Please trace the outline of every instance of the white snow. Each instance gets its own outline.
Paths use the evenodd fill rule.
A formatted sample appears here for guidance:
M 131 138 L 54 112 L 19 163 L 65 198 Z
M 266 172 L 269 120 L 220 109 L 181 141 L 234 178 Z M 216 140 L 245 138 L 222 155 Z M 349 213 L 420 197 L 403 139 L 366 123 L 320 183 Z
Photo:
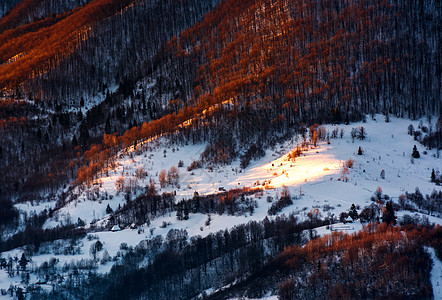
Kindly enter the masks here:
M 440 259 L 436 256 L 434 248 L 426 247 L 426 249 L 431 256 L 432 260 L 433 260 L 433 264 L 431 272 L 431 279 L 433 291 L 434 299 L 438 300 L 442 299 L 442 263 Z
M 441 159 L 436 157 L 435 151 L 428 151 L 427 155 L 422 154 L 425 149 L 407 134 L 407 127 L 411 122 L 417 129 L 418 121 L 392 118 L 390 123 L 368 119 L 367 123 L 360 123 L 337 126 L 345 131 L 344 138 L 332 139 L 330 145 L 323 143 L 316 148 L 306 151 L 292 163 L 286 156 L 301 140 L 295 137 L 274 150 L 268 150 L 265 157 L 252 163 L 246 170 L 240 170 L 238 161 L 233 162 L 231 166 L 218 167 L 211 170 L 204 168 L 188 172 L 186 168 L 204 151 L 206 144 L 181 146 L 171 145 L 162 138 L 151 143 L 153 149 L 137 155 L 133 150 L 118 160 L 118 167 L 114 170 L 108 170 L 109 175 L 99 179 L 100 183 L 85 192 L 76 200 L 70 203 L 45 224 L 45 228 L 57 226 L 62 222 L 66 223 L 69 219 L 74 223 L 79 217 L 89 223 L 106 217 L 105 209 L 108 203 L 113 210 L 125 203 L 123 193 L 117 194 L 115 183 L 120 176 L 124 176 L 125 180 L 134 179 L 135 171 L 140 168 L 149 174 L 146 178 L 137 180 L 140 194 L 150 180 L 154 180 L 158 192 L 176 192 L 177 201 L 192 197 L 195 190 L 201 195 L 215 193 L 222 187 L 226 189 L 260 186 L 266 181 L 268 188 L 277 188 L 264 194 L 275 196 L 281 186 L 288 187 L 292 195 L 306 194 L 294 206 L 283 212 L 327 204 L 336 208 L 331 212 L 336 214 L 347 210 L 352 203 L 358 204 L 362 207 L 370 203 L 370 197 L 379 187 L 394 200 L 406 191 L 413 192 L 417 186 L 424 195 L 440 188 L 428 181 L 432 168 L 440 171 L 442 164 Z M 179 168 L 180 176 L 179 187 L 171 186 L 161 189 L 159 185 L 158 175 L 161 170 L 169 170 L 171 166 L 177 166 L 179 160 L 183 160 L 185 167 Z M 353 168 L 349 169 L 348 182 L 338 181 L 344 162 L 351 158 L 356 162 Z M 350 130 L 363 125 L 367 132 L 367 137 L 364 141 L 350 139 Z M 94 189 L 102 195 L 106 192 L 113 196 L 112 200 L 89 201 L 86 193 L 93 194 Z M 410 161 L 412 148 L 415 143 L 421 153 L 421 158 Z M 365 153 L 359 157 L 356 151 L 360 145 Z M 265 212 L 268 207 L 262 200 L 259 204 Z M 385 180 L 380 177 L 381 170 L 385 170 Z M 328 125 L 326 130 L 331 131 L 336 126 Z M 263 217 L 258 210 L 255 215 Z
M 337 128 L 344 129 L 344 138 L 330 139 L 330 144 L 323 142 L 315 148 L 307 150 L 293 162 L 287 159 L 287 154 L 303 141 L 300 137 L 295 137 L 285 143 L 267 151 L 265 156 L 257 161 L 252 161 L 250 166 L 241 171 L 238 160 L 228 166 L 217 167 L 212 170 L 204 168 L 187 171 L 187 166 L 199 158 L 206 146 L 205 144 L 189 145 L 174 145 L 161 138 L 150 142 L 146 151 L 137 152 L 132 149 L 125 154 L 121 152 L 117 161 L 118 167 L 114 170 L 109 170 L 91 187 L 81 192 L 80 196 L 55 213 L 53 217 L 45 223 L 45 229 L 75 221 L 79 218 L 86 221 L 87 227 L 94 221 L 101 225 L 107 221 L 106 208 L 108 204 L 114 210 L 125 203 L 124 192 L 118 194 L 115 183 L 120 176 L 124 176 L 125 180 L 134 179 L 136 170 L 141 169 L 148 174 L 146 178 L 136 180 L 139 187 L 138 194 L 153 180 L 158 193 L 175 191 L 177 201 L 191 198 L 196 190 L 201 195 L 219 192 L 220 187 L 227 189 L 249 187 L 262 187 L 266 182 L 266 188 L 262 194 L 252 195 L 259 205 L 252 215 L 236 216 L 212 214 L 210 226 L 206 226 L 207 214 L 191 214 L 188 220 L 178 221 L 174 213 L 153 219 L 149 227 L 145 225 L 139 235 L 137 230 L 126 229 L 116 232 L 98 232 L 94 233 L 104 245 L 103 250 L 107 250 L 112 257 L 118 254 L 120 243 L 126 243 L 130 246 L 136 246 L 140 241 L 159 235 L 165 236 L 170 229 L 186 229 L 189 237 L 199 235 L 203 237 L 211 233 L 253 220 L 262 220 L 267 216 L 267 210 L 272 205 L 265 200 L 270 196 L 277 200 L 284 186 L 288 188 L 292 196 L 297 196 L 294 204 L 283 209 L 281 214 L 295 213 L 302 221 L 310 210 L 318 208 L 323 217 L 332 214 L 337 218 L 342 211 L 348 212 L 352 203 L 359 207 L 358 211 L 373 202 L 369 199 L 379 186 L 394 201 L 407 191 L 412 192 L 418 187 L 424 196 L 435 190 L 440 191 L 441 187 L 429 181 L 431 170 L 442 171 L 442 159 L 437 157 L 435 150 L 427 150 L 407 134 L 407 128 L 410 123 L 417 129 L 419 121 L 391 118 L 391 122 L 385 123 L 382 116 L 376 116 L 379 122 L 368 117 L 366 123 L 355 123 L 348 125 L 326 125 L 327 132 Z M 169 170 L 171 166 L 177 166 L 181 159 L 184 163 L 184 167 L 179 168 L 179 187 L 172 186 L 160 188 L 158 175 L 161 170 Z M 72 256 L 57 256 L 61 265 L 72 260 L 91 259 L 89 248 L 95 240 L 90 241 L 85 238 L 81 241 L 83 254 Z M 360 230 L 362 226 L 360 222 L 343 224 L 334 224 L 333 229 L 351 232 Z M 351 129 L 362 125 L 368 134 L 365 140 L 352 140 L 350 135 Z M 354 160 L 354 165 L 349 171 L 347 182 L 340 180 L 343 166 L 348 159 Z M 47 254 L 33 257 L 33 261 L 38 264 L 48 260 L 54 255 Z M 46 204 L 36 207 L 23 205 L 17 207 L 24 211 L 41 211 Z M 413 145 L 417 145 L 421 158 L 410 161 Z M 114 262 L 109 262 L 105 265 L 99 265 L 98 272 L 108 272 Z M 10 279 L 5 279 L 0 270 L 0 287 L 9 285 Z M 442 224 L 442 219 L 436 216 L 428 216 L 431 222 Z M 321 236 L 331 231 L 325 227 L 315 229 Z M 16 249 L 1 255 L 21 255 L 21 250 Z M 363 150 L 363 155 L 356 155 L 359 145 Z M 410 212 L 401 211 L 396 215 L 414 214 Z M 380 177 L 381 170 L 385 170 L 385 180 Z M 162 222 L 171 223 L 165 228 L 161 228 Z M 152 236 L 149 231 L 154 227 Z

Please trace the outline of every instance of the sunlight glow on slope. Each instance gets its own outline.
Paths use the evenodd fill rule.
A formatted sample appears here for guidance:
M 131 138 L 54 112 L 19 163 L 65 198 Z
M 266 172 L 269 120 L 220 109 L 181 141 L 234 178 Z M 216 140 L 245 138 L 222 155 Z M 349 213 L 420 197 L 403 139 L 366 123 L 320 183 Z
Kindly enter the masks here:
M 287 159 L 287 154 L 262 166 L 257 166 L 248 170 L 245 175 L 237 177 L 236 182 L 240 182 L 244 186 L 251 186 L 259 181 L 261 185 L 266 181 L 270 187 L 295 186 L 307 181 L 316 181 L 328 175 L 338 174 L 341 167 L 341 161 L 336 159 L 333 155 L 327 152 L 326 145 L 305 152 L 293 162 Z M 234 184 L 234 181 L 229 184 Z

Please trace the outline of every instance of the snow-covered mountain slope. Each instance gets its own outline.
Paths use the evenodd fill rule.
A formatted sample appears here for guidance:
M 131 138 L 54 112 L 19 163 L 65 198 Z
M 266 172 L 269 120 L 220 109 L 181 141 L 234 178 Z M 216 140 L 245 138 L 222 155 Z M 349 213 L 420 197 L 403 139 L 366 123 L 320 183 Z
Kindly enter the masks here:
M 299 136 L 295 136 L 290 140 L 267 151 L 264 157 L 252 163 L 244 170 L 239 167 L 239 161 L 234 161 L 231 165 L 208 168 L 187 169 L 193 162 L 199 159 L 206 146 L 205 144 L 187 145 L 172 144 L 165 138 L 156 139 L 119 153 L 115 168 L 104 171 L 101 177 L 89 187 L 77 187 L 74 193 L 78 194 L 44 223 L 44 228 L 51 228 L 69 223 L 75 223 L 80 219 L 86 223 L 86 229 L 96 225 L 97 231 L 78 241 L 76 246 L 79 254 L 69 255 L 59 252 L 37 253 L 31 260 L 37 266 L 53 257 L 59 260 L 60 265 L 74 261 L 91 259 L 90 247 L 99 239 L 103 245 L 103 250 L 98 255 L 103 262 L 96 270 L 102 273 L 108 272 L 123 250 L 120 245 L 136 246 L 140 241 L 160 235 L 165 238 L 170 229 L 185 229 L 190 237 L 199 235 L 204 237 L 211 233 L 253 220 L 276 217 L 267 213 L 286 187 L 293 198 L 293 204 L 282 209 L 279 214 L 294 214 L 301 219 L 306 219 L 310 210 L 317 209 L 322 216 L 339 218 L 340 212 L 348 212 L 353 203 L 359 212 L 373 202 L 370 198 L 380 189 L 397 204 L 400 195 L 420 189 L 423 194 L 431 194 L 433 190 L 441 191 L 441 187 L 429 181 L 432 169 L 438 172 L 442 170 L 442 161 L 435 150 L 426 150 L 406 133 L 410 124 L 417 128 L 420 122 L 393 118 L 387 124 L 380 115 L 363 122 L 346 125 L 325 125 L 326 132 L 339 132 L 338 136 L 302 151 L 302 155 L 292 160 L 287 157 L 304 140 Z M 150 224 L 141 225 L 136 229 L 124 228 L 120 231 L 111 232 L 106 211 L 107 205 L 114 211 L 129 199 L 136 199 L 152 182 L 157 193 L 176 193 L 176 202 L 193 197 L 196 191 L 200 196 L 220 193 L 224 190 L 262 188 L 250 197 L 257 202 L 253 209 L 244 214 L 211 214 L 209 225 L 207 214 L 191 213 L 188 220 L 178 220 L 174 211 L 150 220 Z M 167 171 L 176 166 L 179 171 L 178 184 L 161 187 L 158 177 L 163 169 Z M 350 224 L 334 224 L 334 230 L 355 231 L 363 225 L 358 221 Z M 351 137 L 352 128 L 364 127 L 368 136 L 363 140 Z M 12 280 L 3 273 L 0 277 L 0 289 L 7 289 Z M 18 207 L 23 211 L 41 210 L 44 205 L 36 206 L 22 204 Z M 20 256 L 23 250 L 17 249 L 2 253 L 3 257 Z M 430 222 L 442 224 L 442 219 L 436 213 L 427 216 Z M 414 144 L 421 155 L 420 159 L 412 159 L 412 151 Z M 328 234 L 331 228 L 322 227 L 317 229 L 318 234 Z M 413 213 L 399 210 L 398 217 Z M 116 259 L 112 261 L 102 260 L 105 255 Z M 346 168 L 351 160 L 353 164 L 351 168 Z M 358 155 L 359 146 L 362 150 L 362 155 Z
M 56 213 L 54 218 L 46 222 L 46 227 L 53 227 L 70 218 L 74 222 L 80 217 L 88 223 L 105 218 L 107 204 L 114 210 L 125 203 L 125 193 L 117 191 L 117 180 L 124 178 L 127 187 L 130 181 L 133 187 L 131 198 L 143 192 L 145 187 L 154 181 L 157 193 L 176 192 L 176 201 L 192 198 L 195 191 L 202 195 L 216 193 L 223 189 L 265 187 L 264 195 L 258 202 L 259 209 L 254 214 L 259 214 L 261 207 L 264 215 L 269 205 L 266 201 L 267 196 L 275 197 L 281 191 L 281 187 L 286 186 L 293 196 L 303 194 L 285 213 L 315 206 L 327 205 L 335 207 L 329 211 L 336 213 L 347 211 L 352 203 L 363 206 L 371 202 L 370 198 L 379 186 L 394 200 L 406 192 L 414 192 L 417 186 L 424 195 L 441 188 L 429 181 L 432 169 L 441 172 L 442 162 L 434 150 L 425 150 L 407 134 L 407 126 L 412 123 L 416 129 L 419 122 L 392 118 L 391 122 L 386 123 L 379 116 L 377 121 L 370 118 L 365 122 L 337 126 L 329 125 L 324 128 L 329 132 L 337 128 L 344 131 L 343 138 L 330 139 L 330 144 L 322 142 L 306 151 L 293 161 L 286 156 L 303 142 L 300 137 L 294 137 L 289 141 L 268 151 L 262 159 L 254 162 L 242 171 L 237 160 L 228 166 L 219 166 L 212 169 L 200 168 L 188 172 L 187 168 L 193 161 L 198 160 L 206 145 L 174 145 L 163 139 L 157 140 L 120 154 L 117 163 L 118 167 L 107 172 L 90 188 L 83 191 L 81 196 Z M 178 166 L 180 160 L 184 163 L 179 169 L 178 185 L 171 185 L 161 188 L 159 181 L 159 173 L 163 170 L 167 171 L 173 166 Z M 351 139 L 351 129 L 363 126 L 368 134 L 365 140 Z M 354 163 L 348 174 L 342 174 L 343 167 L 350 158 Z M 411 159 L 413 144 L 422 153 L 419 159 Z M 358 147 L 363 149 L 363 155 L 358 155 Z M 382 169 L 385 173 L 385 179 L 381 178 Z M 137 171 L 145 175 L 136 177 Z M 96 197 L 96 201 L 89 200 Z

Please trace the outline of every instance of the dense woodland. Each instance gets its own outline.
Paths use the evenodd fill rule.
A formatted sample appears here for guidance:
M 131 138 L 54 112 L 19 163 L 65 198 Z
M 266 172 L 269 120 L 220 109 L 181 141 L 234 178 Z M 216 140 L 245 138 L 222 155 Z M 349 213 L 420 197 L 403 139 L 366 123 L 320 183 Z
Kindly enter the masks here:
M 440 16 L 440 11 L 431 3 L 422 7 L 415 3 L 362 2 L 333 5 L 328 1 L 322 1 L 318 4 L 280 1 L 244 2 L 224 1 L 201 22 L 173 38 L 159 54 L 163 63 L 157 72 L 173 78 L 170 93 L 178 91 L 178 98 L 168 103 L 175 112 L 160 119 L 129 130 L 112 144 L 102 146 L 120 149 L 150 137 L 179 129 L 178 140 L 197 142 L 210 141 L 205 158 L 216 163 L 227 163 L 254 144 L 263 147 L 269 146 L 279 137 L 301 131 L 302 125 L 317 122 L 344 122 L 361 119 L 364 114 L 379 112 L 413 118 L 439 113 L 441 88 L 440 53 L 436 51 L 440 38 L 435 20 Z M 156 81 L 155 89 L 168 92 L 162 81 Z M 435 129 L 437 144 L 440 148 L 440 121 Z M 187 119 L 192 119 L 192 124 L 183 128 L 177 126 Z M 222 160 L 212 154 L 223 152 Z M 210 112 L 202 113 L 210 107 Z
M 327 222 L 319 219 L 298 223 L 295 217 L 278 217 L 272 221 L 252 222 L 202 237 L 188 238 L 185 230 L 170 230 L 164 239 L 159 236 L 141 243 L 135 249 L 123 244 L 119 247 L 124 254 L 120 263 L 113 267 L 109 275 L 105 277 L 83 272 L 74 266 L 73 271 L 69 266 L 64 269 L 72 274 L 66 282 L 55 284 L 51 294 L 34 292 L 33 299 L 59 299 L 69 295 L 79 298 L 118 299 L 122 297 L 132 299 L 187 299 L 200 296 L 210 299 L 224 299 L 240 295 L 251 297 L 261 297 L 269 290 L 278 294 L 281 299 L 318 298 L 336 299 L 369 298 L 420 298 L 431 297 L 432 293 L 429 271 L 431 267 L 431 261 L 423 246 L 431 246 L 441 252 L 441 228 L 418 225 L 395 227 L 377 223 L 368 224 L 361 232 L 351 235 L 335 232 L 307 243 L 306 231 Z M 209 288 L 219 289 L 235 281 L 233 285 L 208 296 L 203 292 Z
M 18 164 L 17 172 L 8 173 L 0 187 L 9 194 L 26 193 L 47 192 L 76 178 L 81 182 L 90 181 L 118 150 L 157 135 L 180 130 L 172 139 L 184 142 L 210 141 L 210 145 L 202 158 L 206 163 L 227 163 L 239 156 L 250 156 L 254 148 L 262 149 L 295 132 L 302 133 L 304 125 L 327 122 L 346 122 L 360 119 L 367 113 L 381 113 L 413 118 L 440 115 L 441 73 L 440 35 L 437 21 L 442 13 L 434 1 L 424 3 L 387 1 L 340 2 L 278 1 L 232 1 L 224 0 L 211 11 L 214 1 L 148 2 L 138 1 L 123 11 L 121 4 L 95 2 L 20 26 L 1 34 L 4 44 L 2 68 L 21 68 L 19 73 L 4 71 L 5 97 L 35 99 L 35 104 L 2 101 L 2 152 L 6 168 L 11 160 Z M 442 121 L 416 138 L 430 147 L 441 147 Z M 37 42 L 43 55 L 18 55 Z M 77 39 L 72 39 L 82 25 L 93 26 Z M 28 0 L 29 15 L 41 10 L 34 2 Z M 93 96 L 106 100 L 91 109 Z M 89 145 L 103 141 L 92 148 L 89 156 L 83 156 Z M 180 123 L 193 118 L 191 126 L 179 127 Z M 40 41 L 47 29 L 51 33 L 45 42 Z M 41 182 L 42 175 L 49 175 L 52 179 Z M 52 3 L 44 2 L 41 6 L 48 10 Z M 36 38 L 30 43 L 22 43 L 31 36 Z M 67 50 L 56 45 L 74 45 Z M 108 90 L 115 84 L 119 88 L 114 92 Z M 26 80 L 30 73 L 40 75 Z M 47 162 L 54 153 L 58 159 Z M 9 14 L 12 19 L 19 6 Z M 208 14 L 199 22 L 200 17 L 209 10 Z M 14 35 L 14 48 L 9 42 Z M 80 165 L 85 165 L 76 176 Z M 56 30 L 61 25 L 64 31 Z
M 27 253 L 44 253 L 46 244 L 58 239 L 70 239 L 63 251 L 75 255 L 77 239 L 87 234 L 81 219 L 54 229 L 42 230 L 43 222 L 74 196 L 75 186 L 81 190 L 114 166 L 117 152 L 133 146 L 136 152 L 148 149 L 146 139 L 165 135 L 176 144 L 207 142 L 207 149 L 188 168 L 193 169 L 228 164 L 239 157 L 243 169 L 253 160 L 263 156 L 266 149 L 299 133 L 306 144 L 338 137 L 321 129 L 321 123 L 348 123 L 379 113 L 414 119 L 425 117 L 435 125 L 408 128 L 409 134 L 428 148 L 442 149 L 442 65 L 441 7 L 438 1 L 272 0 L 204 0 L 153 0 L 70 0 L 58 1 L 14 0 L 0 3 L 0 106 L 0 170 L 8 170 L 0 175 L 0 229 L 15 233 L 0 241 L 0 252 L 26 245 Z M 210 296 L 215 300 L 237 295 L 260 297 L 267 291 L 277 292 L 282 299 L 309 298 L 345 299 L 350 298 L 395 298 L 432 296 L 429 272 L 432 263 L 422 246 L 433 246 L 441 257 L 441 228 L 431 226 L 427 220 L 411 216 L 401 219 L 401 227 L 393 227 L 396 208 L 441 215 L 441 193 L 435 191 L 425 196 L 418 190 L 401 196 L 397 205 L 379 191 L 357 217 L 354 207 L 340 218 L 359 218 L 364 222 L 385 222 L 370 224 L 361 232 L 350 236 L 336 233 L 316 239 L 313 228 L 334 222 L 311 210 L 307 221 L 299 223 L 294 216 L 279 216 L 188 240 L 186 230 L 171 230 L 165 239 L 158 237 L 131 249 L 123 245 L 109 276 L 103 277 L 93 274 L 98 263 L 97 258 L 57 268 L 56 262 L 32 271 L 46 277 L 54 288 L 50 294 L 33 291 L 33 299 L 60 299 L 64 297 L 118 299 L 123 297 L 163 299 L 196 297 L 209 288 L 219 288 L 233 282 L 238 284 Z M 252 214 L 257 205 L 251 196 L 261 190 L 231 190 L 208 196 L 198 196 L 176 203 L 173 194 L 157 194 L 152 184 L 132 199 L 129 187 L 124 205 L 113 211 L 106 226 L 149 224 L 149 219 L 173 213 L 179 221 L 197 213 L 209 214 L 206 223 L 210 225 L 210 214 Z M 35 201 L 58 201 L 54 209 L 21 218 L 12 203 L 31 199 Z M 0 267 L 27 276 L 26 258 L 0 261 Z M 297 199 L 284 192 L 271 206 L 267 215 L 272 216 Z M 440 184 L 440 174 L 433 171 L 427 179 Z M 61 268 L 68 281 L 56 282 Z M 360 129 L 355 129 L 354 136 L 364 136 Z M 92 253 L 100 252 L 98 241 Z M 69 186 L 67 192 L 60 193 L 60 188 Z M 300 155 L 302 146 L 292 156 Z
M 8 10 L 9 10 L 17 4 L 20 0 L 5 0 L 4 2 L 3 0 L 0 6 L 0 17 L 3 17 Z
M 0 21 L 0 32 L 4 32 L 5 30 L 12 29 L 46 18 L 50 16 L 54 16 L 73 9 L 81 5 L 85 5 L 92 0 L 39 0 L 41 1 L 33 0 L 26 0 L 22 1 L 16 0 L 5 0 L 0 7 L 0 15 L 2 18 Z
M 34 80 L 28 82 L 29 86 L 24 87 L 33 91 L 41 91 L 40 99 L 52 100 L 57 99 L 64 106 L 79 106 L 81 97 L 93 97 L 101 91 L 103 86 L 119 85 L 130 79 L 132 84 L 144 77 L 150 75 L 160 62 L 154 62 L 153 58 L 162 44 L 168 41 L 172 36 L 177 35 L 186 28 L 194 24 L 217 3 L 213 0 L 197 1 L 193 0 L 179 1 L 130 1 L 135 4 L 129 7 L 122 12 L 104 20 L 86 34 L 77 51 L 50 71 Z M 136 91 L 134 84 L 128 88 L 126 97 Z
M 51 22 L 46 18 L 4 33 L 6 40 L 12 35 L 18 34 L 18 44 L 23 42 L 25 47 L 33 47 L 26 42 L 29 34 L 36 35 L 36 42 L 41 46 L 34 51 L 42 51 L 48 62 L 54 66 L 54 70 L 37 80 L 34 87 L 11 89 L 12 99 L 23 98 L 35 100 L 35 104 L 22 101 L 2 100 L 0 107 L 0 135 L 1 145 L 0 154 L 4 159 L 0 166 L 8 170 L 14 161 L 14 170 L 0 179 L 0 197 L 12 194 L 29 195 L 37 199 L 36 192 L 51 193 L 61 185 L 69 183 L 73 179 L 79 166 L 79 160 L 90 143 L 101 141 L 104 133 L 123 132 L 134 125 L 163 116 L 161 97 L 148 97 L 148 91 L 135 91 L 135 83 L 126 77 L 140 72 L 132 72 L 157 52 L 157 48 L 171 37 L 192 24 L 213 6 L 212 1 L 199 2 L 195 1 L 181 2 L 179 6 L 173 6 L 171 2 L 139 2 L 122 13 L 98 22 L 90 31 L 75 53 L 61 62 L 58 53 L 55 60 L 50 57 L 58 51 L 59 33 L 55 26 L 63 26 L 63 32 L 76 32 L 78 22 L 85 24 L 91 22 L 87 17 L 103 18 L 103 12 L 94 17 L 94 12 L 102 9 L 100 0 L 94 7 L 86 6 L 53 17 Z M 85 113 L 85 97 L 98 93 L 103 96 L 104 102 Z M 20 68 L 19 76 L 26 76 L 26 69 L 39 73 L 28 60 L 17 60 L 14 68 Z M 69 87 L 79 87 L 74 91 L 69 90 L 69 94 L 75 93 L 78 97 L 70 98 L 58 92 L 58 87 L 65 91 Z M 48 42 L 42 43 L 39 37 L 50 29 L 52 33 Z M 8 52 L 7 57 L 20 50 L 5 44 L 4 49 Z M 117 84 L 120 88 L 114 93 L 110 94 L 108 89 L 111 84 Z M 50 96 L 46 97 L 41 96 L 41 86 L 46 86 Z M 72 105 L 83 111 L 65 111 Z M 193 14 L 182 14 L 183 9 L 192 10 Z M 21 80 L 8 73 L 13 82 Z M 64 26 L 62 22 L 73 23 L 73 26 Z M 133 50 L 140 51 L 139 55 L 130 54 Z M 110 6 L 111 9 L 117 9 L 121 3 L 117 1 L 117 7 Z M 120 47 L 124 41 L 127 47 Z M 36 26 L 32 30 L 26 26 Z M 51 52 L 46 52 L 45 48 L 50 48 Z M 133 97 L 129 102 L 124 100 Z M 90 14 L 85 16 L 84 10 Z

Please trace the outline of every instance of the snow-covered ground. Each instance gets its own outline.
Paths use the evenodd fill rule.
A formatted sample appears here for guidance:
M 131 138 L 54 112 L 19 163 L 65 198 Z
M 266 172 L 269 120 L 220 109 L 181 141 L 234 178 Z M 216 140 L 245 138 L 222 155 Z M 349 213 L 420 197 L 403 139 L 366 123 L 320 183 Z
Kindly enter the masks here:
M 158 192 L 176 192 L 177 201 L 193 197 L 195 190 L 201 195 L 219 192 L 220 188 L 229 189 L 246 187 L 267 186 L 262 195 L 253 195 L 258 205 L 252 215 L 234 216 L 213 214 L 210 226 L 205 225 L 208 216 L 201 214 L 191 214 L 188 220 L 178 221 L 174 213 L 151 220 L 150 226 L 140 227 L 141 231 L 127 229 L 117 232 L 100 232 L 94 233 L 103 244 L 103 248 L 113 257 L 118 253 L 121 243 L 126 243 L 130 246 L 136 246 L 140 241 L 159 235 L 165 236 L 171 228 L 186 229 L 189 236 L 201 235 L 201 236 L 253 220 L 264 220 L 271 203 L 267 202 L 267 197 L 278 198 L 283 187 L 287 187 L 291 194 L 297 198 L 292 205 L 283 209 L 281 213 L 288 214 L 294 212 L 302 221 L 310 210 L 318 208 L 323 217 L 333 214 L 337 218 L 342 211 L 348 212 L 353 203 L 359 208 L 358 213 L 364 207 L 372 203 L 370 198 L 379 186 L 396 203 L 399 196 L 407 191 L 414 192 L 417 186 L 424 196 L 435 190 L 440 191 L 441 187 L 429 182 L 431 170 L 442 171 L 442 158 L 437 158 L 436 150 L 426 150 L 407 133 L 407 126 L 412 123 L 415 129 L 420 122 L 403 119 L 391 118 L 390 122 L 386 123 L 383 116 L 377 116 L 377 121 L 367 117 L 367 123 L 353 123 L 349 125 L 325 125 L 327 132 L 337 128 L 345 130 L 342 138 L 331 139 L 329 144 L 323 142 L 305 152 L 293 162 L 287 158 L 287 154 L 301 144 L 302 139 L 296 136 L 283 144 L 268 150 L 263 158 L 252 162 L 245 170 L 241 170 L 237 160 L 228 166 L 217 167 L 212 170 L 204 168 L 187 171 L 187 167 L 194 161 L 198 160 L 206 145 L 172 145 L 162 138 L 149 143 L 146 151 L 137 152 L 132 149 L 125 154 L 121 153 L 118 160 L 118 167 L 114 170 L 108 170 L 95 184 L 83 191 L 77 199 L 69 203 L 45 223 L 44 227 L 49 228 L 83 219 L 88 227 L 91 222 L 104 224 L 107 217 L 106 210 L 107 204 L 114 210 L 126 203 L 124 192 L 117 193 L 116 182 L 118 178 L 124 177 L 126 185 L 130 180 L 135 180 L 135 171 L 140 170 L 148 174 L 144 179 L 136 179 L 140 194 L 153 180 Z M 179 168 L 179 185 L 160 188 L 158 176 L 161 170 L 168 170 L 173 166 L 177 166 L 180 159 L 185 165 Z M 91 259 L 89 249 L 94 240 L 84 239 L 80 241 L 82 254 L 73 256 L 55 255 L 60 264 L 74 260 Z M 363 226 L 358 222 L 348 224 L 334 224 L 333 230 L 345 230 L 351 232 L 359 230 Z M 365 140 L 352 139 L 350 133 L 352 128 L 363 126 L 368 134 Z M 0 289 L 6 289 L 14 278 L 7 278 L 0 270 Z M 46 254 L 32 257 L 33 263 L 39 265 L 54 255 Z M 24 204 L 18 207 L 23 211 L 43 210 L 43 205 L 35 207 Z M 20 257 L 22 250 L 16 249 L 2 254 L 3 257 Z M 355 163 L 348 174 L 342 174 L 343 166 L 350 159 Z M 419 159 L 411 159 L 412 148 L 415 144 L 421 155 Z M 98 272 L 109 272 L 112 262 L 98 266 Z M 323 227 L 316 229 L 319 235 L 330 233 L 330 229 Z M 430 222 L 442 224 L 442 219 L 429 215 Z M 159 227 L 165 222 L 171 224 L 165 228 Z M 363 151 L 362 155 L 357 154 L 359 146 Z M 382 169 L 385 173 L 385 178 L 380 178 Z M 398 212 L 399 217 L 410 212 Z
M 442 299 L 442 263 L 440 259 L 436 256 L 434 248 L 432 248 L 426 247 L 427 250 L 431 256 L 432 260 L 433 260 L 433 264 L 431 272 L 431 279 L 433 291 L 434 299 L 438 300 Z
M 423 147 L 407 134 L 407 126 L 412 123 L 416 129 L 419 122 L 393 118 L 388 124 L 383 121 L 374 121 L 369 117 L 367 122 L 337 126 L 344 131 L 344 138 L 331 139 L 330 144 L 323 142 L 316 148 L 306 151 L 293 162 L 286 157 L 289 152 L 302 142 L 300 138 L 295 138 L 272 150 L 268 150 L 264 158 L 253 162 L 244 170 L 240 169 L 238 160 L 228 166 L 218 167 L 211 170 L 204 168 L 187 171 L 187 167 L 200 156 L 206 145 L 202 144 L 182 146 L 171 145 L 161 139 L 152 143 L 152 150 L 136 155 L 133 151 L 118 160 L 118 167 L 114 170 L 109 170 L 108 175 L 98 179 L 100 183 L 83 192 L 81 196 L 58 212 L 55 217 L 46 223 L 44 227 L 52 227 L 70 219 L 74 223 L 79 217 L 89 223 L 106 217 L 106 208 L 108 204 L 114 210 L 125 203 L 124 193 L 117 194 L 115 183 L 119 177 L 124 177 L 126 185 L 130 179 L 134 181 L 136 169 L 140 169 L 148 174 L 146 178 L 136 180 L 141 192 L 153 180 L 159 193 L 175 191 L 177 201 L 191 198 L 196 190 L 201 195 L 219 192 L 220 187 L 227 189 L 260 186 L 265 182 L 269 188 L 258 202 L 259 207 L 254 218 L 263 217 L 260 212 L 266 212 L 269 206 L 264 199 L 268 196 L 276 196 L 284 185 L 290 190 L 292 196 L 303 194 L 292 206 L 285 209 L 284 214 L 304 208 L 321 207 L 327 204 L 332 207 L 329 211 L 336 214 L 348 210 L 352 203 L 362 207 L 370 203 L 370 198 L 379 186 L 394 200 L 407 191 L 412 193 L 418 186 L 423 195 L 442 189 L 429 181 L 431 170 L 442 171 L 442 159 L 436 157 L 436 152 L 428 150 L 425 156 Z M 162 169 L 167 171 L 173 166 L 177 166 L 181 159 L 185 165 L 179 169 L 179 187 L 171 186 L 160 188 L 158 175 Z M 367 130 L 367 138 L 363 140 L 351 139 L 350 130 L 362 126 Z M 343 164 L 349 159 L 354 160 L 354 167 L 349 169 L 348 182 L 340 181 Z M 412 145 L 416 145 L 422 157 L 411 162 Z M 88 201 L 94 193 L 99 194 L 97 201 Z M 359 145 L 363 150 L 363 155 L 356 155 Z M 326 128 L 330 132 L 336 127 L 329 124 Z M 380 177 L 381 170 L 385 170 L 385 180 Z

